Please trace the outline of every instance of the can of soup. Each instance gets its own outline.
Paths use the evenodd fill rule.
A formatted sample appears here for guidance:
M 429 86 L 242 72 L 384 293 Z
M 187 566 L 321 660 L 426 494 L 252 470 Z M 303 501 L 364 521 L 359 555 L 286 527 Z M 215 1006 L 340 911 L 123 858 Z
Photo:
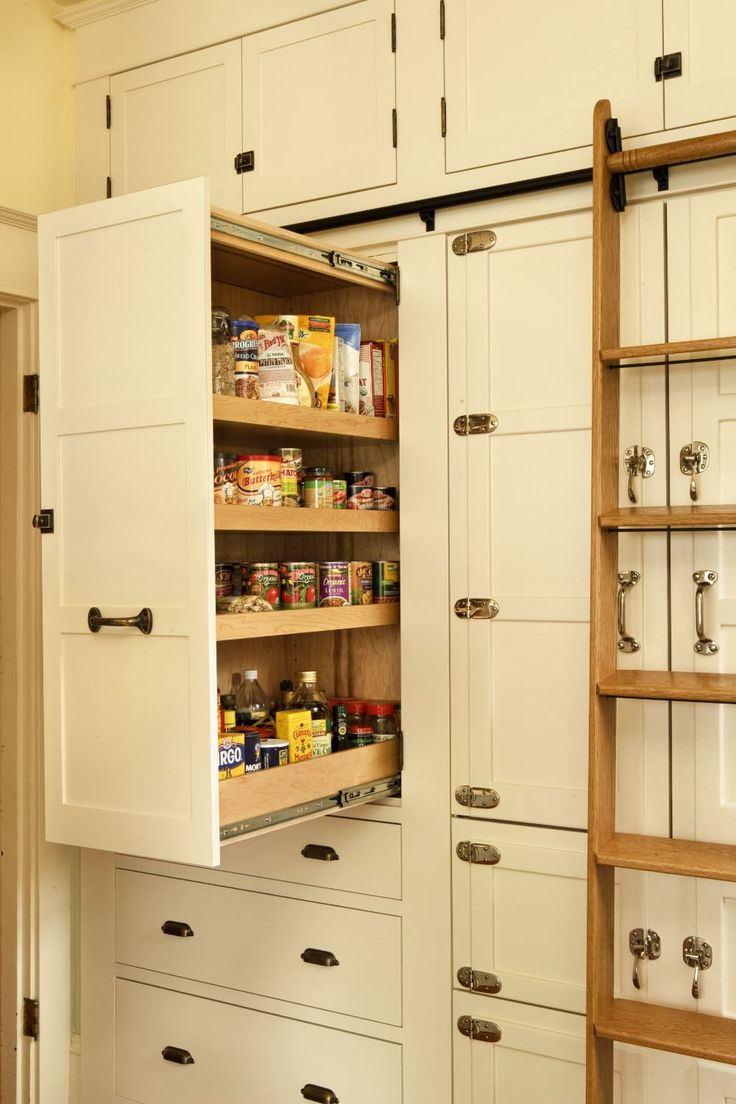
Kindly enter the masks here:
M 281 581 L 281 602 L 283 610 L 313 608 L 316 604 L 316 565 L 312 562 L 290 562 L 280 562 L 279 569 Z
M 350 561 L 350 605 L 362 605 L 373 604 L 373 567 L 372 562 Z
M 396 487 L 373 487 L 373 508 L 377 510 L 396 510 Z
M 327 561 L 319 563 L 319 607 L 328 607 L 348 606 L 350 602 L 350 566 L 348 561 Z
M 399 561 L 375 561 L 372 565 L 373 587 L 373 599 L 375 603 L 384 604 L 397 603 L 399 599 Z
M 372 510 L 374 505 L 373 498 L 373 488 L 360 484 L 355 485 L 347 484 L 347 508 L 350 510 Z
M 302 450 L 298 448 L 283 448 L 280 450 L 281 456 L 281 497 L 283 506 L 292 507 L 299 507 L 302 503 Z
M 277 454 L 248 454 L 240 456 L 237 477 L 239 503 L 243 505 L 281 506 L 281 457 Z
M 280 599 L 280 577 L 279 566 L 277 562 L 251 562 L 243 565 L 242 578 L 242 585 L 243 593 L 260 597 L 269 603 L 272 609 L 279 609 L 281 604 Z

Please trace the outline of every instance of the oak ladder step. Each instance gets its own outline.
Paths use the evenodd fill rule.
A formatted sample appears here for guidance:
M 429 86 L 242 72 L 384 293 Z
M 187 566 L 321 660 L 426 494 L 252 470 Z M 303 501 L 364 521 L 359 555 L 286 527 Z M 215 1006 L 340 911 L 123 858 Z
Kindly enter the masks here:
M 709 1061 L 736 1064 L 736 1020 L 690 1011 L 622 999 L 616 999 L 602 1009 L 594 1020 L 594 1033 L 600 1037 L 634 1045 L 683 1054 Z
M 736 505 L 627 507 L 612 509 L 598 516 L 600 529 L 614 530 L 625 529 L 673 529 L 688 530 L 736 528 Z
M 736 336 L 700 339 L 631 346 L 624 346 L 600 349 L 599 354 L 602 364 L 611 364 L 628 359 L 661 358 L 667 356 L 684 356 L 688 354 L 712 354 L 722 351 L 736 349 Z M 718 356 L 712 356 L 707 359 L 718 360 Z
M 609 697 L 730 704 L 736 703 L 736 675 L 712 673 L 632 670 L 618 670 L 612 674 L 600 679 L 597 684 L 597 691 L 600 696 Z
M 617 833 L 595 849 L 595 858 L 598 865 L 719 880 L 736 881 L 736 845 L 621 833 Z M 736 1022 L 733 1031 L 736 1036 Z

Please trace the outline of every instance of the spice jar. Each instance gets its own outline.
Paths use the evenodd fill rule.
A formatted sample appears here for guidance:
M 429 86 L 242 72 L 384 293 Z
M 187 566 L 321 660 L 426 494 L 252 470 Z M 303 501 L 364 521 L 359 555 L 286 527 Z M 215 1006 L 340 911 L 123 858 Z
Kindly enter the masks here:
M 235 395 L 235 363 L 234 352 L 230 339 L 230 322 L 228 308 L 220 306 L 214 306 L 211 313 L 212 341 L 212 384 L 213 394 Z
M 353 725 L 349 724 L 347 730 L 347 742 L 350 749 L 365 746 L 374 743 L 374 738 L 372 729 L 370 725 Z
M 373 734 L 373 742 L 384 742 L 396 738 L 397 730 L 394 705 L 390 703 L 366 703 L 366 722 L 372 726 Z

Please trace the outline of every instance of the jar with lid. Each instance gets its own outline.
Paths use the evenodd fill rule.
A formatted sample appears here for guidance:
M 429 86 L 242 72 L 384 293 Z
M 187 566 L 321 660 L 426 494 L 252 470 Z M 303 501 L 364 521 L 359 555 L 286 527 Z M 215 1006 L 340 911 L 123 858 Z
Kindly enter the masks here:
M 303 496 L 305 507 L 333 509 L 333 478 L 332 473 L 327 467 L 309 467 L 304 470 Z
M 235 359 L 233 347 L 230 338 L 230 321 L 228 308 L 220 306 L 213 306 L 211 316 L 212 338 L 212 384 L 213 394 L 235 395 Z
M 395 706 L 391 703 L 380 703 L 372 702 L 366 704 L 366 723 L 371 725 L 373 732 L 373 742 L 384 742 L 396 738 L 397 734 L 397 729 L 395 713 Z
M 365 718 L 365 703 L 358 700 L 349 700 L 346 702 L 347 716 L 347 725 L 363 725 L 366 723 Z
M 315 758 L 332 752 L 331 735 L 328 725 L 329 708 L 324 693 L 318 688 L 316 671 L 302 671 L 297 674 L 297 685 L 291 705 L 292 708 L 309 710 L 311 714 L 312 740 L 312 754 Z
M 257 670 L 252 669 L 243 671 L 243 677 L 237 691 L 235 704 L 237 729 L 254 728 L 259 730 L 263 739 L 274 738 L 276 733 L 273 718 L 271 714 L 271 704 L 265 692 L 259 683 Z

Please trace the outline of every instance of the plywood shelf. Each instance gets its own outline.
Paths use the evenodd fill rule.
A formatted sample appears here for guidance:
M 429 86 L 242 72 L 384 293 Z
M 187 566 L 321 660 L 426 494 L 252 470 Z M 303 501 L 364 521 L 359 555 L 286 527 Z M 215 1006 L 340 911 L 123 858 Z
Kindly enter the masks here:
M 218 783 L 221 827 L 264 816 L 334 795 L 340 792 L 397 775 L 401 768 L 401 743 L 399 738 L 392 740 L 251 774 Z
M 278 507 L 218 505 L 215 509 L 215 530 L 222 532 L 280 532 L 329 533 L 396 533 L 399 527 L 398 515 L 395 511 L 367 510 L 344 510 Z
M 288 405 L 225 395 L 213 395 L 213 415 L 216 438 L 218 427 L 248 427 L 252 429 L 281 431 L 291 437 L 296 434 L 309 440 L 332 439 L 351 439 L 362 442 L 392 442 L 398 440 L 398 423 L 396 419 L 370 417 L 306 407 Z
M 736 1022 L 732 1019 L 714 1016 L 695 1011 L 690 1011 L 633 1001 L 618 999 L 606 1004 L 595 1017 L 593 1027 L 597 1036 L 623 1043 L 683 1054 L 709 1061 L 736 1064 Z
M 717 352 L 736 349 L 736 336 L 723 337 L 631 346 L 604 348 L 600 350 L 601 364 L 616 365 L 623 360 L 644 360 L 664 363 L 664 357 L 682 357 L 686 363 L 693 359 L 699 362 L 703 359 L 710 360 L 718 360 Z M 637 367 L 633 363 L 630 367 Z
M 252 639 L 279 636 L 381 627 L 399 623 L 399 603 L 387 604 L 380 603 L 364 606 L 286 610 L 261 613 L 218 614 L 216 618 L 216 640 L 221 641 Z
M 602 529 L 621 530 L 691 530 L 736 528 L 736 505 L 628 507 L 611 510 L 599 516 L 599 524 Z
M 736 675 L 712 673 L 660 671 L 619 670 L 597 682 L 597 691 L 600 696 L 638 699 L 711 703 L 736 703 Z
M 736 881 L 736 846 L 725 844 L 620 833 L 616 833 L 605 843 L 596 847 L 595 858 L 599 865 L 719 880 Z

